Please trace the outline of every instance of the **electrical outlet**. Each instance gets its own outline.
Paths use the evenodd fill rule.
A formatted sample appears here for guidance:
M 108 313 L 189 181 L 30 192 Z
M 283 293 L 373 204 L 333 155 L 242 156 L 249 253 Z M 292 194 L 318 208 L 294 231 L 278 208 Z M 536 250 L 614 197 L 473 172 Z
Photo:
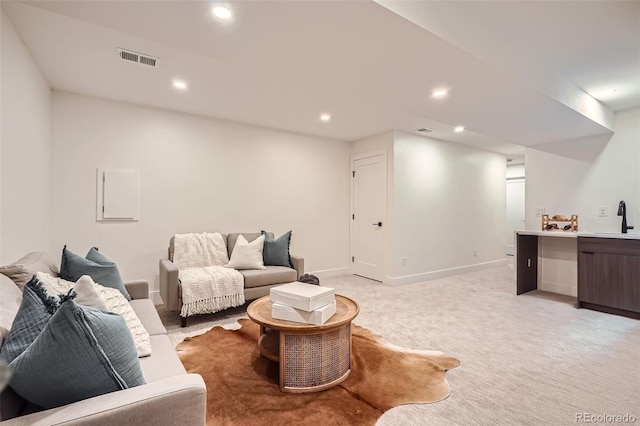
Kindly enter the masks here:
M 543 207 L 538 207 L 540 208 L 535 208 L 535 217 L 540 217 L 546 213 L 546 209 Z
M 598 216 L 601 217 L 608 217 L 608 207 L 606 206 L 600 206 L 598 210 Z
M 407 264 L 407 259 L 406 257 L 402 257 L 401 260 L 401 262 L 402 266 L 406 266 Z
M 477 257 L 478 253 L 478 249 L 474 249 L 474 257 Z

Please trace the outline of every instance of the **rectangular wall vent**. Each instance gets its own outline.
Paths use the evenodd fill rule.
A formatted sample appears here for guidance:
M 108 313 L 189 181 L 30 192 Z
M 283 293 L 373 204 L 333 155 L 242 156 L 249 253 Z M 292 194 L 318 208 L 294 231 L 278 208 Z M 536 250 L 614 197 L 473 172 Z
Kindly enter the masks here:
M 159 59 L 151 56 L 128 50 L 120 48 L 117 48 L 118 56 L 121 60 L 138 63 L 154 67 L 157 67 L 159 64 Z

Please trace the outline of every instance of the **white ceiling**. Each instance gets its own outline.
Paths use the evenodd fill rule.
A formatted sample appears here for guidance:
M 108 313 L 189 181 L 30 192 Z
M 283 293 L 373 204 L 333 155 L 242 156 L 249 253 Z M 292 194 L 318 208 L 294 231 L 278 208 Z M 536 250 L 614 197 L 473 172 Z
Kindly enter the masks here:
M 517 1 L 513 2 L 469 1 L 232 1 L 233 22 L 221 22 L 210 14 L 212 2 L 198 1 L 2 1 L 2 6 L 53 89 L 72 92 L 348 141 L 395 129 L 410 131 L 423 127 L 435 130 L 430 137 L 472 145 L 511 156 L 522 152 L 523 147 L 611 134 L 613 111 L 640 106 L 640 1 Z M 118 46 L 160 58 L 160 65 L 157 69 L 116 59 Z M 171 88 L 172 78 L 182 78 L 190 84 L 186 93 Z M 430 92 L 437 87 L 449 87 L 449 96 L 441 100 L 432 99 Z M 333 115 L 328 124 L 317 119 L 323 111 Z M 459 134 L 452 132 L 455 125 L 466 125 L 467 131 Z

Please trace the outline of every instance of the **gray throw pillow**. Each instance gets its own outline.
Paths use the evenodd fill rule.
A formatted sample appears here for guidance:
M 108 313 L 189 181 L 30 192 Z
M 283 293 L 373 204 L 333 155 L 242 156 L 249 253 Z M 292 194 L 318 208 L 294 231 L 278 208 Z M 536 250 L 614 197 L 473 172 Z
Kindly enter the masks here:
M 263 252 L 263 257 L 264 265 L 293 267 L 290 257 L 289 248 L 292 231 L 288 231 L 277 239 L 273 239 L 268 232 L 262 230 L 261 232 L 265 237 Z
M 61 305 L 32 344 L 20 355 L 9 364 L 13 374 L 9 386 L 24 399 L 43 408 L 53 408 L 96 396 L 145 384 L 134 343 L 123 317 L 119 315 L 80 305 L 70 300 L 65 300 Z
M 10 330 L 0 349 L 0 356 L 5 362 L 10 363 L 27 349 L 40 333 L 59 306 L 59 300 L 57 297 L 49 296 L 42 283 L 35 276 L 24 286 L 22 302 L 14 320 Z
M 85 259 L 67 249 L 65 244 L 63 250 L 60 271 L 60 277 L 66 280 L 75 282 L 83 275 L 89 275 L 95 282 L 104 286 L 118 289 L 128 300 L 132 300 L 125 287 L 116 264 L 99 253 L 95 247 L 90 249 Z

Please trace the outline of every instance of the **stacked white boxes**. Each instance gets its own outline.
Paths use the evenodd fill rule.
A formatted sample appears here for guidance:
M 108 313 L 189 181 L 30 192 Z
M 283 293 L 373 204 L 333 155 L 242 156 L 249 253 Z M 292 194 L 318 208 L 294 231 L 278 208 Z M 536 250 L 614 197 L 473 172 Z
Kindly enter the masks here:
M 319 325 L 323 324 L 335 314 L 336 310 L 335 290 L 332 288 L 298 282 L 293 282 L 276 287 L 270 288 L 270 298 L 272 302 L 272 318 L 309 324 Z

